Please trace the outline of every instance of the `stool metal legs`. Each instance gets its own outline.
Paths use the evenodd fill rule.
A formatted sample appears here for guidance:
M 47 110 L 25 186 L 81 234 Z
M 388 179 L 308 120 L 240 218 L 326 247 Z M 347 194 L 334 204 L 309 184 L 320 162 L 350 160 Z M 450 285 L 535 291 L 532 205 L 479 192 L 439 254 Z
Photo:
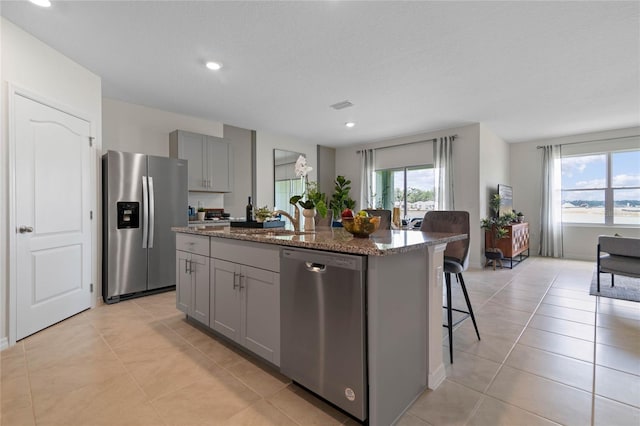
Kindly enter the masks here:
M 447 296 L 447 306 L 444 307 L 447 309 L 447 324 L 442 325 L 448 329 L 449 346 L 450 358 L 450 362 L 453 363 L 453 327 L 465 319 L 469 316 L 471 317 L 478 339 L 481 340 L 473 311 L 465 284 L 461 273 L 455 274 L 461 286 L 468 310 L 468 311 L 459 310 L 452 307 L 451 282 L 451 273 L 445 273 L 445 277 Z M 452 318 L 452 312 L 455 311 L 466 314 L 468 314 L 454 324 Z

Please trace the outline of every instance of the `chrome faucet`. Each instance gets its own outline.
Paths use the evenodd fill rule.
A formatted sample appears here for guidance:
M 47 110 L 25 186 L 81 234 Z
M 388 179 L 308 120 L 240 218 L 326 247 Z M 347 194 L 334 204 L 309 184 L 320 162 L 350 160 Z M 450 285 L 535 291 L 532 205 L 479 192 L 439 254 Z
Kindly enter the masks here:
M 301 231 L 300 228 L 300 214 L 298 208 L 296 207 L 294 212 L 295 218 L 291 216 L 288 212 L 281 210 L 277 210 L 273 212 L 273 216 L 279 215 L 277 214 L 282 215 L 288 218 L 291 222 L 294 229 L 294 231 Z

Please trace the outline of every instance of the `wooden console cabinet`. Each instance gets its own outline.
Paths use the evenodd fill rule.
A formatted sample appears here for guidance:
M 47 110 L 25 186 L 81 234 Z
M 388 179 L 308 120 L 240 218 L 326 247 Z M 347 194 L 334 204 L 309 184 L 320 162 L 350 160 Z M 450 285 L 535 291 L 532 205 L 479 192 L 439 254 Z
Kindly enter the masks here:
M 515 260 L 516 264 L 525 259 L 529 256 L 529 224 L 525 222 L 523 223 L 515 223 L 504 226 L 508 231 L 508 235 L 504 238 L 501 239 L 494 245 L 502 251 L 505 259 L 510 261 L 510 267 L 512 268 Z M 486 231 L 485 236 L 485 249 L 490 248 L 489 245 L 491 238 Z

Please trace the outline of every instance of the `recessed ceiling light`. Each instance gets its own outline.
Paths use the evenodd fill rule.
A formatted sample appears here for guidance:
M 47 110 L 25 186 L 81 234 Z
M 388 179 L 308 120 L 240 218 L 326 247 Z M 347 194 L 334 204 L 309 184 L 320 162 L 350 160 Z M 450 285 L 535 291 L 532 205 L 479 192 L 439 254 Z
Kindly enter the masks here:
M 216 71 L 221 69 L 222 67 L 223 66 L 219 63 L 210 61 L 206 63 L 206 66 L 208 69 Z
M 50 0 L 28 0 L 31 2 L 36 5 L 43 7 L 50 7 L 51 5 L 51 4 Z
M 355 123 L 353 122 L 346 122 L 345 125 L 347 128 L 353 128 L 355 125 Z

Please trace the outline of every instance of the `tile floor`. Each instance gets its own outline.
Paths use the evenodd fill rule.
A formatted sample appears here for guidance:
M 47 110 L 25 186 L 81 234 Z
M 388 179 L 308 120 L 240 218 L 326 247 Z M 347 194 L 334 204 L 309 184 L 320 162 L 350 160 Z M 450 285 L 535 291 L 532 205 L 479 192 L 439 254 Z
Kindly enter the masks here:
M 1 425 L 305 425 L 357 424 L 351 419 L 297 387 L 275 371 L 185 322 L 184 316 L 174 308 L 175 293 L 165 293 L 89 310 L 28 338 L 1 353 Z M 530 258 L 512 270 L 471 270 L 464 273 L 483 339 L 477 340 L 470 321 L 464 321 L 454 332 L 454 364 L 449 364 L 447 341 L 443 339 L 443 356 L 446 362 L 447 379 L 436 391 L 426 391 L 397 423 L 404 426 L 445 425 L 640 425 L 640 304 L 588 296 L 593 263 L 535 258 Z M 465 302 L 456 290 L 455 305 Z

